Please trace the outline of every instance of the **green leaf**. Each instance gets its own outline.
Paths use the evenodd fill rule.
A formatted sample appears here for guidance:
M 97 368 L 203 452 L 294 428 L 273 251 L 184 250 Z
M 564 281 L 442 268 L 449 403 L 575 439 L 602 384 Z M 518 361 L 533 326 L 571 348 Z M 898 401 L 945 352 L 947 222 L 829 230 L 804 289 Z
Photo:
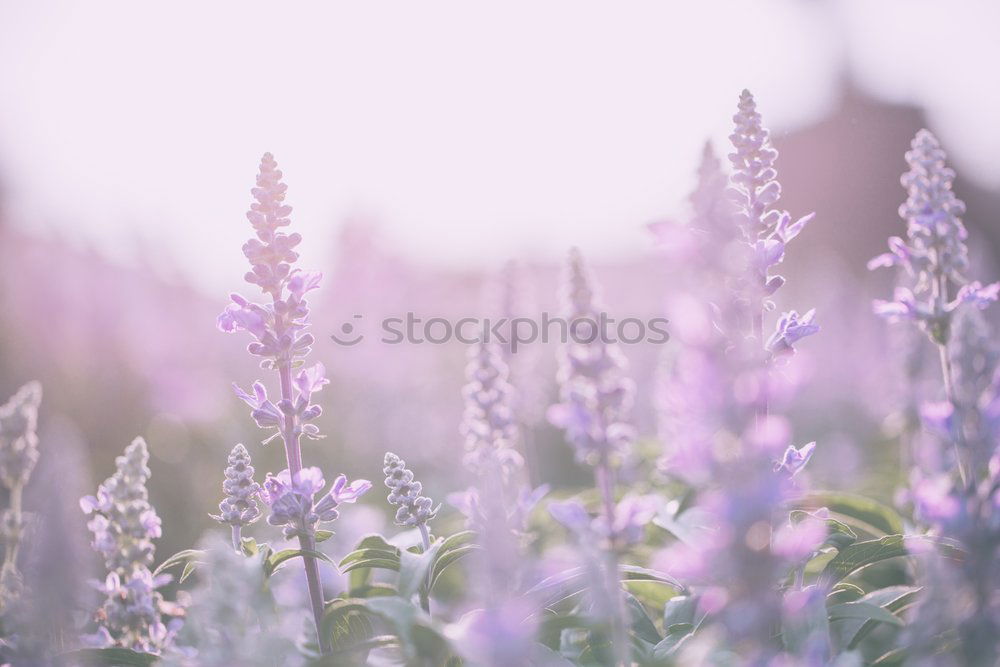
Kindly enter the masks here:
M 407 550 L 400 553 L 399 581 L 397 586 L 399 595 L 407 599 L 416 594 L 427 581 L 428 574 L 444 541 L 438 540 L 422 553 L 414 553 Z
M 674 625 L 683 623 L 688 624 L 693 624 L 697 610 L 697 598 L 692 596 L 676 596 L 667 601 L 664 607 L 663 622 L 664 628 L 668 628 Z
M 57 664 L 66 667 L 147 667 L 154 664 L 158 660 L 158 656 L 152 654 L 142 653 L 123 648 L 88 648 L 66 653 L 57 657 Z
M 325 554 L 316 550 L 304 549 L 285 549 L 269 556 L 264 563 L 264 572 L 266 577 L 270 577 L 284 563 L 294 558 L 310 556 L 319 560 L 328 562 L 332 564 L 334 562 Z
M 653 569 L 629 565 L 619 565 L 622 581 L 649 581 L 661 583 L 672 587 L 680 591 L 686 590 L 680 582 L 670 575 Z
M 365 588 L 371 582 L 371 569 L 384 569 L 398 571 L 400 566 L 400 549 L 388 543 L 380 534 L 369 534 L 362 538 L 357 545 L 355 550 L 348 554 L 340 561 L 339 568 L 342 573 L 350 573 L 349 586 L 352 596 L 357 591 Z
M 959 560 L 963 559 L 963 552 L 951 541 L 940 537 L 889 535 L 876 540 L 857 542 L 845 548 L 829 561 L 817 580 L 818 584 L 828 588 L 842 579 L 874 563 L 893 558 L 910 555 L 911 551 L 909 546 L 916 547 L 916 554 L 934 546 L 940 554 L 946 558 Z
M 651 658 L 655 661 L 662 662 L 668 660 L 683 642 L 694 633 L 706 615 L 702 612 L 699 616 L 698 609 L 698 600 L 696 596 L 678 595 L 667 601 L 664 606 L 663 625 L 665 632 L 665 637 L 653 647 Z
M 432 589 L 443 572 L 448 567 L 479 548 L 474 542 L 477 535 L 474 531 L 461 531 L 443 539 L 432 566 L 431 571 L 429 588 Z
M 859 619 L 863 621 L 872 620 L 902 627 L 903 621 L 890 612 L 876 605 L 863 601 L 856 601 L 833 605 L 828 610 L 830 621 L 846 619 Z
M 204 550 L 190 549 L 185 549 L 174 554 L 161 563 L 153 572 L 154 577 L 174 567 L 191 562 L 199 562 L 198 559 L 204 556 L 206 552 Z
M 631 630 L 634 634 L 652 645 L 655 645 L 662 639 L 653 622 L 650 618 L 642 604 L 633 595 L 626 593 L 625 598 L 626 605 L 629 613 Z
M 470 544 L 464 546 L 456 547 L 445 553 L 439 553 L 434 563 L 431 578 L 430 588 L 432 589 L 446 568 L 457 562 L 465 556 L 480 549 L 479 545 Z
M 829 609 L 834 633 L 840 640 L 840 644 L 848 649 L 855 649 L 865 637 L 874 629 L 879 622 L 884 622 L 896 625 L 902 624 L 901 619 L 890 613 L 900 610 L 914 601 L 921 589 L 917 587 L 901 586 L 893 586 L 874 591 L 860 598 L 857 602 L 877 607 L 886 613 L 890 614 L 895 621 L 876 617 L 867 618 L 862 615 L 833 617 L 834 609 L 841 605 L 831 605 Z
M 442 540 L 441 552 L 443 553 L 462 546 L 474 543 L 477 536 L 476 531 L 466 530 L 454 534 Z
M 887 667 L 899 665 L 903 665 L 906 660 L 909 656 L 909 651 L 907 647 L 899 647 L 889 651 L 870 663 L 874 666 Z
M 840 581 L 834 586 L 832 590 L 827 596 L 827 605 L 849 602 L 859 599 L 865 595 L 865 591 L 858 586 L 849 582 Z
M 366 642 L 375 635 L 369 612 L 363 600 L 351 599 L 336 599 L 327 604 L 325 608 L 322 625 L 322 633 L 331 639 L 331 645 L 335 653 L 359 653 L 364 655 L 357 658 L 365 658 L 369 649 Z
M 182 583 L 195 571 L 196 563 L 195 561 L 188 561 L 184 567 L 182 571 L 181 575 L 179 579 L 179 583 Z
M 244 554 L 249 557 L 255 556 L 259 552 L 260 547 L 254 538 L 250 537 L 245 537 L 241 539 L 241 547 Z
M 819 577 L 818 584 L 825 587 L 829 587 L 843 578 L 879 561 L 909 555 L 902 535 L 889 535 L 879 539 L 854 543 L 842 550 L 828 563 Z
M 692 623 L 677 623 L 666 628 L 666 636 L 652 648 L 652 660 L 659 662 L 667 661 L 674 654 L 684 641 L 693 635 L 695 627 Z
M 396 557 L 382 556 L 384 557 L 373 557 L 357 560 L 341 567 L 339 571 L 346 573 L 361 569 L 384 569 L 396 571 L 400 570 L 400 560 L 398 556 Z
M 316 530 L 315 535 L 315 540 L 317 544 L 325 541 L 333 537 L 334 533 L 333 531 L 325 530 Z
M 836 492 L 817 492 L 806 496 L 798 505 L 813 510 L 824 507 L 847 522 L 875 536 L 899 534 L 904 530 L 903 520 L 895 510 L 881 503 L 866 497 L 852 494 Z

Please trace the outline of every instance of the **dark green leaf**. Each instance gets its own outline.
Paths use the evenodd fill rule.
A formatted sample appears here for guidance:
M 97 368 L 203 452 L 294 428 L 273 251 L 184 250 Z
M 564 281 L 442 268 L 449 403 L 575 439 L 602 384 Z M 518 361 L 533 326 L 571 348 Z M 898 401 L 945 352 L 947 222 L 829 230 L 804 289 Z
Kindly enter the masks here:
M 876 540 L 857 542 L 845 548 L 829 561 L 816 582 L 820 585 L 828 588 L 842 579 L 874 563 L 893 558 L 910 555 L 911 551 L 908 546 L 917 547 L 917 552 L 935 547 L 942 556 L 952 559 L 962 559 L 962 551 L 951 542 L 942 538 L 923 536 L 904 537 L 903 535 L 889 535 Z
M 829 609 L 831 614 L 831 621 L 835 634 L 839 637 L 841 645 L 849 649 L 857 647 L 864 638 L 871 632 L 882 619 L 874 618 L 869 619 L 861 616 L 833 618 L 833 611 L 837 605 L 831 605 Z M 906 586 L 893 586 L 874 591 L 860 598 L 859 602 L 875 606 L 888 613 L 897 611 L 914 601 L 920 590 L 919 588 Z M 894 625 L 901 624 L 899 617 L 893 616 L 899 623 L 887 620 L 884 621 Z
M 665 603 L 664 608 L 664 613 L 663 618 L 664 628 L 669 628 L 670 626 L 682 623 L 693 624 L 697 608 L 697 598 L 690 596 L 676 596 Z
M 871 620 L 877 622 L 887 623 L 891 625 L 902 626 L 903 621 L 888 611 L 876 605 L 863 601 L 856 601 L 833 605 L 828 610 L 830 621 L 846 619 L 856 619 L 864 621 Z
M 662 639 L 653 622 L 642 605 L 632 594 L 625 593 L 625 599 L 629 614 L 631 630 L 634 634 L 654 646 Z
M 908 555 L 903 536 L 899 535 L 889 535 L 876 540 L 857 542 L 842 550 L 826 565 L 818 580 L 818 584 L 828 588 L 841 579 L 861 569 L 879 561 Z

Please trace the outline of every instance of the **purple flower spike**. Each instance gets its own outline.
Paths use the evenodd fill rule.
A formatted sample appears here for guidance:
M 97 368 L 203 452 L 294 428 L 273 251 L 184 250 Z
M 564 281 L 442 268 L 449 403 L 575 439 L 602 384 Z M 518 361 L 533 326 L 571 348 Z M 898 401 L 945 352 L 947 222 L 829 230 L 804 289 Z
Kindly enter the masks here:
M 154 579 L 149 569 L 153 561 L 155 547 L 152 541 L 161 535 L 160 519 L 148 501 L 146 483 L 150 475 L 146 443 L 137 437 L 116 460 L 117 472 L 100 486 L 96 495 L 82 498 L 79 505 L 90 518 L 88 526 L 93 536 L 92 547 L 103 556 L 108 573 L 106 582 L 102 589 L 107 597 L 101 611 L 101 635 L 111 645 L 149 652 L 157 652 L 164 646 L 169 636 L 161 620 L 160 609 L 163 599 L 155 590 L 170 579 Z
M 951 187 L 956 173 L 945 164 L 945 153 L 932 133 L 924 129 L 916 134 L 906 155 L 906 160 L 910 168 L 900 179 L 909 196 L 900 207 L 899 214 L 907 222 L 907 240 L 892 236 L 889 240 L 890 252 L 879 256 L 868 262 L 869 269 L 901 265 L 916 281 L 912 291 L 902 292 L 898 290 L 893 302 L 876 301 L 875 306 L 876 313 L 894 320 L 907 319 L 914 321 L 939 345 L 945 345 L 949 338 L 953 312 L 964 302 L 983 310 L 998 298 L 1000 283 L 983 286 L 978 282 L 967 283 L 966 275 L 969 265 L 966 241 L 968 233 L 961 219 L 965 211 L 965 204 L 955 197 Z
M 241 552 L 241 532 L 243 528 L 257 521 L 261 514 L 257 500 L 262 491 L 261 487 L 254 479 L 254 469 L 251 463 L 251 458 L 243 444 L 237 444 L 228 456 L 223 487 L 226 497 L 219 505 L 220 513 L 216 515 L 209 515 L 215 520 L 231 526 L 233 546 L 237 552 Z
M 398 525 L 420 528 L 422 532 L 426 531 L 426 523 L 435 517 L 440 506 L 433 508 L 433 502 L 430 498 L 421 495 L 422 485 L 419 481 L 415 481 L 413 472 L 406 467 L 405 461 L 391 452 L 386 452 L 384 460 L 385 485 L 391 490 L 387 498 L 389 503 L 399 506 L 394 520 Z
M 283 440 L 287 463 L 287 473 L 269 477 L 264 486 L 263 498 L 270 508 L 269 522 L 283 527 L 286 536 L 297 536 L 303 549 L 315 551 L 315 527 L 318 522 L 336 519 L 338 502 L 350 502 L 367 489 L 362 484 L 328 494 L 318 501 L 313 498 L 323 488 L 323 477 L 316 468 L 303 468 L 302 438 L 318 439 L 322 437 L 314 421 L 322 414 L 321 406 L 312 403 L 313 396 L 327 383 L 322 364 L 298 370 L 316 338 L 307 331 L 310 325 L 307 296 L 319 286 L 322 274 L 293 267 L 299 256 L 296 249 L 303 239 L 298 233 L 287 233 L 292 208 L 285 203 L 287 188 L 273 156 L 266 152 L 262 157 L 247 217 L 256 235 L 241 248 L 252 269 L 243 276 L 246 282 L 259 288 L 264 300 L 257 304 L 238 294 L 231 295 L 231 302 L 218 318 L 218 327 L 226 332 L 247 331 L 253 339 L 247 347 L 248 353 L 259 358 L 261 368 L 276 371 L 280 384 L 280 397 L 271 402 L 262 383 L 255 383 L 252 395 L 237 387 L 237 395 L 252 408 L 251 415 L 259 427 L 276 431 L 264 443 L 278 436 Z M 330 639 L 321 632 L 325 603 L 320 581 L 319 565 L 315 557 L 306 554 L 303 559 L 312 611 L 322 655 L 330 652 Z

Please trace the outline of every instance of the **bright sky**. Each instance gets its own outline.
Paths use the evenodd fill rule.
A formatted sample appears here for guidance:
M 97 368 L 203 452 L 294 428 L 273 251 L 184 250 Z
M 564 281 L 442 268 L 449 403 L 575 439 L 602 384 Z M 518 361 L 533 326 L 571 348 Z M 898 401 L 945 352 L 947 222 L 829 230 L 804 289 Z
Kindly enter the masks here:
M 1000 182 L 998 3 L 907 0 L 595 3 L 576 0 L 274 3 L 270 2 L 32 2 L 0 0 L 0 177 L 9 222 L 94 243 L 115 256 L 127 257 L 139 240 L 165 252 L 192 278 L 211 289 L 234 284 L 245 269 L 239 247 L 250 231 L 244 216 L 260 153 L 271 150 L 285 172 L 294 224 L 305 236 L 305 264 L 328 267 L 334 233 L 348 216 L 376 218 L 389 242 L 421 261 L 461 265 L 501 261 L 512 255 L 545 256 L 577 243 L 589 254 L 610 257 L 647 247 L 643 222 L 682 210 L 701 143 L 708 137 L 724 141 L 740 89 L 754 90 L 767 123 L 781 132 L 815 121 L 835 102 L 837 81 L 847 60 L 865 87 L 887 98 L 924 103 L 964 175 L 996 188 Z

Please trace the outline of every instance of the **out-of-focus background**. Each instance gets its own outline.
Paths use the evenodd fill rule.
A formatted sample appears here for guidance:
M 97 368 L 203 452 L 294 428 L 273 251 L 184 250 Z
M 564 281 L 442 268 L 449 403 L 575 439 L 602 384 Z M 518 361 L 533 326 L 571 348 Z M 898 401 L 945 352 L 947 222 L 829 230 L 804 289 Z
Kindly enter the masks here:
M 255 3 L 0 2 L 0 401 L 29 379 L 42 380 L 41 459 L 26 505 L 72 504 L 113 472 L 113 459 L 136 434 L 146 436 L 152 451 L 151 498 L 164 520 L 163 555 L 192 544 L 212 522 L 226 453 L 237 441 L 249 444 L 259 472 L 283 468 L 281 448 L 257 446 L 262 437 L 229 386 L 267 376 L 244 351 L 246 339 L 217 332 L 214 319 L 234 289 L 249 294 L 240 244 L 251 234 L 244 214 L 261 152 L 273 151 L 286 176 L 294 228 L 304 235 L 301 265 L 323 270 L 324 284 L 311 300 L 318 342 L 312 356 L 326 365 L 333 383 L 321 395 L 323 441 L 306 443 L 306 463 L 380 482 L 382 454 L 390 448 L 411 462 L 436 500 L 464 485 L 457 468 L 465 349 L 460 343 L 386 346 L 370 339 L 347 349 L 327 337 L 360 313 L 363 327 L 407 312 L 452 318 L 502 312 L 504 284 L 514 285 L 514 314 L 556 312 L 559 267 L 570 245 L 579 245 L 594 267 L 611 314 L 657 316 L 679 270 L 656 255 L 647 223 L 684 217 L 702 143 L 711 138 L 722 152 L 740 89 L 752 89 L 778 149 L 784 206 L 794 214 L 818 214 L 786 259 L 779 309 L 817 307 L 823 328 L 787 370 L 801 392 L 789 408 L 799 442 L 820 441 L 811 471 L 816 484 L 835 487 L 850 479 L 888 500 L 899 477 L 894 415 L 901 409 L 899 341 L 870 311 L 870 299 L 888 294 L 892 275 L 868 275 L 864 263 L 904 228 L 895 210 L 905 196 L 898 182 L 911 136 L 923 126 L 938 134 L 958 172 L 956 192 L 967 203 L 972 253 L 980 276 L 994 280 L 1000 248 L 1000 48 L 1000 4 L 895 0 L 657 3 L 507 2 L 490 7 L 462 2 L 294 4 Z M 554 397 L 555 348 L 535 344 L 512 359 L 533 476 L 564 487 L 584 482 L 559 434 L 543 418 Z M 655 436 L 655 376 L 668 345 L 626 347 L 639 388 L 635 419 L 648 444 Z M 376 490 L 340 520 L 345 540 L 386 520 L 383 494 Z M 67 525 L 83 532 L 84 516 L 69 509 Z

